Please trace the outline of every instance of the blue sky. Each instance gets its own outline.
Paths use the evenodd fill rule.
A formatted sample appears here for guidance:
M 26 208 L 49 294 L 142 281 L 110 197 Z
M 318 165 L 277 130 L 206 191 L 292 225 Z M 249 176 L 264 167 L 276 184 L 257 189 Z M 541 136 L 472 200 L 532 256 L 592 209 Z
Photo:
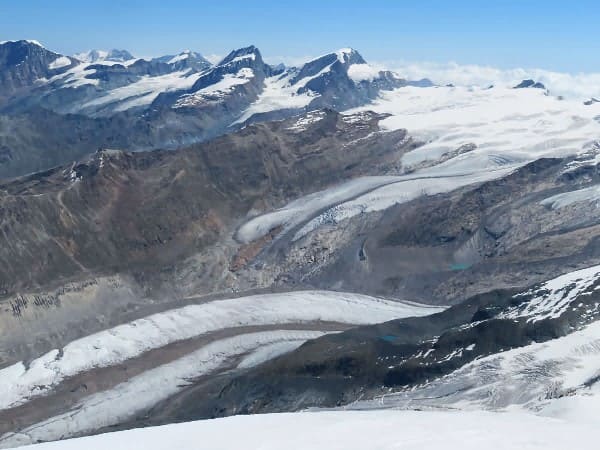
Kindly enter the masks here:
M 271 63 L 282 56 L 291 59 L 319 55 L 341 47 L 350 46 L 360 51 L 369 61 L 455 61 L 462 64 L 490 65 L 503 68 L 532 67 L 571 72 L 600 72 L 600 2 L 586 1 L 410 1 L 326 0 L 272 1 L 250 0 L 246 1 L 130 0 L 113 1 L 63 0 L 0 0 L 0 40 L 27 38 L 39 40 L 50 49 L 69 54 L 93 48 L 124 48 L 139 56 L 152 56 L 176 52 L 188 48 L 206 54 L 223 55 L 233 48 L 251 44 L 256 44 Z

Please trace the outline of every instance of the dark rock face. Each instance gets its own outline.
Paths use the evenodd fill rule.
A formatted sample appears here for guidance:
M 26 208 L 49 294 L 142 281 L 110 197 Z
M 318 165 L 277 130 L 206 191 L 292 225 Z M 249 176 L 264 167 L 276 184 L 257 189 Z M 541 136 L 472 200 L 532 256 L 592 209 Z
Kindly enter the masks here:
M 320 286 L 335 286 L 342 290 L 353 290 L 430 301 L 436 291 L 457 304 L 444 312 L 429 317 L 404 319 L 375 326 L 364 327 L 310 341 L 296 351 L 242 374 L 223 375 L 207 383 L 200 383 L 154 409 L 144 419 L 123 425 L 127 427 L 227 415 L 300 410 L 309 407 L 335 407 L 385 392 L 409 389 L 448 374 L 479 357 L 495 354 L 501 351 L 562 337 L 598 319 L 599 281 L 595 280 L 582 288 L 577 285 L 584 276 L 563 282 L 561 290 L 555 293 L 545 284 L 535 284 L 564 273 L 600 263 L 600 251 L 597 245 L 598 218 L 556 211 L 539 205 L 540 200 L 563 190 L 572 190 L 580 181 L 562 176 L 565 160 L 547 159 L 534 162 L 505 178 L 455 192 L 409 203 L 370 220 L 364 217 L 354 220 L 362 225 L 343 224 L 344 231 L 352 236 L 348 250 L 343 246 L 344 234 L 331 232 L 330 238 L 297 244 L 310 256 L 310 248 L 334 247 L 332 259 L 320 269 L 307 263 L 311 275 L 300 280 Z M 454 252 L 464 244 L 479 246 L 477 259 L 459 267 L 445 267 L 436 276 L 431 261 L 420 275 L 417 255 L 448 247 Z M 277 262 L 285 267 L 285 237 L 279 237 Z M 386 270 L 404 278 L 405 282 L 384 282 Z M 256 259 L 265 271 L 271 259 L 264 253 Z M 565 299 L 569 300 L 557 310 L 552 308 Z M 294 279 L 294 273 L 289 273 L 281 279 Z M 399 259 L 405 266 L 393 266 Z M 355 267 L 369 267 L 363 272 Z M 412 289 L 407 281 L 415 281 Z
M 515 88 L 513 89 L 531 88 L 538 89 L 544 89 L 545 91 L 546 87 L 543 84 L 539 82 L 535 82 L 535 81 L 531 79 L 527 79 L 522 81 L 517 85 L 513 87 Z
M 37 80 L 50 78 L 67 70 L 78 63 L 75 59 L 57 54 L 46 49 L 34 41 L 10 41 L 0 44 L 0 104 L 16 94 L 32 87 Z M 54 65 L 59 58 L 66 58 Z
M 82 163 L 59 167 L 0 185 L 1 222 L 6 242 L 24 242 L 31 249 L 30 258 L 14 253 L 15 247 L 5 245 L 0 283 L 9 291 L 82 274 L 81 269 L 96 271 L 132 270 L 162 260 L 166 266 L 217 242 L 223 232 L 238 223 L 250 209 L 266 202 L 274 205 L 293 197 L 369 171 L 388 153 L 403 150 L 389 145 L 390 141 L 402 142 L 404 132 L 383 135 L 378 142 L 361 143 L 360 138 L 377 129 L 378 115 L 365 115 L 362 128 L 352 131 L 353 126 L 346 124 L 338 113 L 328 110 L 318 125 L 301 133 L 288 128 L 298 119 L 269 124 L 251 126 L 241 131 L 204 144 L 174 152 L 160 151 L 129 154 L 118 151 L 101 151 Z M 344 150 L 346 143 L 356 151 Z
M 409 389 L 445 375 L 478 358 L 537 342 L 543 342 L 563 336 L 597 319 L 598 313 L 588 314 L 583 311 L 598 310 L 595 306 L 600 299 L 598 280 L 577 293 L 562 314 L 549 317 L 538 311 L 529 315 L 518 316 L 544 294 L 544 285 L 519 293 L 515 291 L 494 291 L 467 299 L 458 305 L 443 312 L 428 317 L 403 319 L 372 326 L 356 328 L 340 334 L 327 336 L 307 342 L 297 350 L 238 376 L 223 377 L 201 387 L 189 389 L 172 400 L 178 407 L 173 409 L 170 401 L 164 402 L 142 421 L 143 425 L 217 417 L 235 414 L 249 414 L 300 410 L 310 407 L 334 407 L 350 403 L 361 398 L 369 398 L 377 394 Z M 202 395 L 209 390 L 214 393 L 207 399 Z M 566 286 L 565 296 L 575 286 Z M 124 427 L 140 426 L 131 422 Z
M 319 97 L 312 101 L 309 108 L 331 107 L 340 110 L 346 109 L 358 106 L 376 98 L 380 91 L 390 90 L 407 85 L 406 80 L 402 80 L 389 71 L 380 71 L 378 76 L 370 80 L 363 80 L 358 83 L 352 80 L 348 73 L 352 65 L 362 65 L 367 63 L 358 52 L 352 49 L 343 49 L 338 52 L 327 55 L 305 64 L 291 80 L 292 85 L 303 84 L 298 90 L 299 94 L 310 91 L 320 93 Z
M 229 124 L 234 121 L 238 114 L 245 109 L 257 98 L 263 87 L 265 78 L 272 75 L 270 66 L 264 63 L 260 52 L 254 45 L 233 51 L 218 64 L 199 78 L 189 90 L 171 96 L 167 95 L 154 102 L 154 106 L 173 107 L 184 110 L 186 114 L 195 109 L 199 109 L 206 114 L 212 115 L 214 121 Z M 210 87 L 224 81 L 226 77 L 235 76 L 245 78 L 246 82 L 231 87 L 230 95 L 223 96 L 223 90 L 216 90 L 211 94 Z M 210 91 L 205 95 L 193 96 L 204 88 Z M 189 101 L 180 102 L 183 97 L 188 97 Z M 219 108 L 214 108 L 216 103 Z
M 38 109 L 28 111 L 30 112 L 8 115 L 0 115 L 0 146 L 2 153 L 0 160 L 0 178 L 7 179 L 19 174 L 41 171 L 57 165 L 61 162 L 77 160 L 89 154 L 91 149 L 96 149 L 100 146 L 117 147 L 126 143 L 125 137 L 125 121 L 121 119 L 92 119 L 84 116 L 72 115 L 60 115 L 47 110 Z M 119 129 L 123 130 L 117 134 L 113 131 Z
M 307 63 L 299 70 L 297 75 L 291 80 L 292 84 L 296 84 L 301 80 L 308 77 L 313 77 L 317 75 L 329 66 L 335 66 L 331 68 L 334 70 L 338 69 L 338 74 L 341 67 L 346 68 L 351 64 L 364 64 L 365 62 L 363 58 L 356 52 L 352 51 L 351 53 L 342 55 L 342 59 L 338 57 L 338 55 L 334 53 L 323 56 Z
M 416 145 L 403 132 L 378 133 L 378 123 L 384 116 L 372 113 L 363 114 L 351 124 L 334 111 L 321 111 L 321 119 L 301 131 L 297 127 L 298 117 L 274 123 L 256 124 L 209 142 L 178 150 L 131 153 L 114 150 L 102 150 L 83 160 L 0 184 L 0 224 L 2 244 L 0 254 L 0 329 L 0 367 L 61 346 L 88 333 L 122 323 L 132 304 L 148 302 L 156 313 L 186 296 L 269 288 L 257 278 L 246 276 L 242 269 L 254 264 L 253 258 L 268 241 L 248 251 L 232 238 L 236 230 L 251 214 L 279 207 L 296 198 L 361 175 L 377 174 L 391 160 L 397 160 Z M 95 284 L 97 280 L 114 276 L 120 279 L 118 284 L 130 294 L 105 300 L 102 296 L 89 298 L 72 308 L 61 304 L 57 294 Z M 27 330 L 35 329 L 35 339 Z

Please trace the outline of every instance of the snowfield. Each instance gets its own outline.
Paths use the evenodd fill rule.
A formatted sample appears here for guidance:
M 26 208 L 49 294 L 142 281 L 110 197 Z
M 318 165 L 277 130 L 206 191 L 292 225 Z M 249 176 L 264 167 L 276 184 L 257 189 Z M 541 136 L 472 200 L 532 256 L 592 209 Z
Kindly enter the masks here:
M 305 92 L 301 94 L 297 93 L 299 86 L 291 84 L 290 76 L 280 75 L 266 78 L 264 88 L 255 102 L 254 101 L 232 125 L 243 123 L 254 115 L 284 109 L 290 109 L 302 108 L 308 105 L 314 98 L 316 94 L 311 91 Z
M 98 449 L 127 450 L 142 448 L 146 450 L 196 449 L 225 450 L 251 449 L 270 450 L 438 450 L 442 449 L 451 450 L 561 450 L 572 448 L 583 450 L 597 449 L 600 441 L 600 427 L 519 413 L 388 411 L 352 412 L 347 411 L 241 416 L 132 430 L 32 446 L 22 448 L 34 450 L 94 450 Z
M 143 106 L 151 104 L 161 93 L 170 91 L 190 88 L 197 80 L 201 74 L 189 74 L 187 70 L 164 75 L 151 77 L 149 76 L 143 76 L 137 81 L 128 85 L 111 90 L 104 95 L 83 104 L 79 109 L 84 110 L 88 108 L 106 105 L 117 105 L 114 111 L 124 111 L 131 108 Z
M 403 163 L 412 165 L 425 160 L 436 160 L 444 153 L 473 142 L 477 147 L 476 154 L 497 155 L 513 160 L 530 160 L 546 156 L 562 156 L 576 153 L 582 149 L 586 143 L 597 140 L 600 125 L 595 118 L 600 112 L 600 104 L 586 105 L 579 101 L 561 100 L 545 93 L 543 89 L 515 89 L 496 87 L 490 89 L 459 87 L 406 87 L 382 93 L 379 99 L 368 105 L 348 112 L 370 110 L 393 115 L 380 123 L 384 129 L 407 129 L 412 136 L 423 141 L 426 145 L 405 155 Z
M 600 266 L 593 266 L 588 268 L 568 273 L 544 283 L 535 289 L 516 295 L 515 297 L 535 295 L 536 297 L 522 306 L 515 307 L 498 317 L 502 318 L 515 319 L 521 317 L 527 317 L 529 321 L 533 322 L 551 318 L 556 318 L 561 316 L 571 306 L 574 300 L 585 295 L 600 277 Z M 595 290 L 599 289 L 600 285 L 594 289 Z
M 516 169 L 539 158 L 574 156 L 585 159 L 571 164 L 564 170 L 572 170 L 576 165 L 594 161 L 600 157 L 598 141 L 600 134 L 600 103 L 585 105 L 580 101 L 563 100 L 547 95 L 543 89 L 528 89 L 457 87 L 407 87 L 382 92 L 380 98 L 368 105 L 346 111 L 348 115 L 369 111 L 391 115 L 379 123 L 383 131 L 406 129 L 410 136 L 425 144 L 403 155 L 402 163 L 411 175 L 364 177 L 349 181 L 328 189 L 302 197 L 277 210 L 251 219 L 239 229 L 237 236 L 240 241 L 249 242 L 263 236 L 276 226 L 284 226 L 284 231 L 303 225 L 293 238 L 297 240 L 323 225 L 332 225 L 356 215 L 385 209 L 421 196 L 447 192 L 466 186 L 504 177 Z M 600 197 L 597 186 L 545 199 L 543 203 L 555 208 L 582 201 L 597 201 Z

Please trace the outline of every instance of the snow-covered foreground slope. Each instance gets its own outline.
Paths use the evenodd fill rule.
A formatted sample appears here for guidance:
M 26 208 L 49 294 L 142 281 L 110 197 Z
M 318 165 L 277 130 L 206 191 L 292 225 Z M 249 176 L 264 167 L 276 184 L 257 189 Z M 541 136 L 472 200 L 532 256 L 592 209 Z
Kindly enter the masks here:
M 393 449 L 412 450 L 470 450 L 492 449 L 529 450 L 537 449 L 562 450 L 566 448 L 596 449 L 600 438 L 600 431 L 598 427 L 531 415 L 514 413 L 460 412 L 424 412 L 387 410 L 366 412 L 328 412 L 243 416 L 133 430 L 26 447 L 35 450 L 107 449 L 120 450 L 143 448 L 147 450 L 194 449 L 228 450 L 239 449 L 279 450 L 283 448 L 290 450 L 389 450 Z

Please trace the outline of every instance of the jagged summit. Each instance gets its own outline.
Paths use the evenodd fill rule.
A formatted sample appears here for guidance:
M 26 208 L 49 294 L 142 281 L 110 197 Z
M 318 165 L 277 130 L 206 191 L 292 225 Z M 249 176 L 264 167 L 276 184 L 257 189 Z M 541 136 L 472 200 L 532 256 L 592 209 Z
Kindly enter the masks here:
M 545 85 L 540 82 L 537 82 L 532 79 L 526 79 L 522 81 L 517 85 L 513 87 L 516 89 L 531 88 L 538 89 L 546 89 Z
M 218 63 L 218 66 L 221 66 L 246 59 L 262 63 L 262 57 L 260 52 L 258 48 L 251 44 L 250 46 L 231 51 L 225 58 Z
M 335 52 L 335 53 L 339 61 L 343 64 L 364 64 L 367 62 L 363 58 L 358 51 L 352 48 L 342 48 Z
M 263 61 L 261 53 L 255 45 L 246 47 L 231 51 L 228 55 L 209 71 L 205 73 L 198 79 L 187 93 L 187 97 L 182 101 L 175 102 L 177 107 L 201 106 L 207 101 L 223 100 L 239 90 L 252 86 L 248 98 L 254 100 L 259 92 L 264 86 L 263 80 L 272 74 L 271 67 Z
M 17 41 L 5 41 L 0 44 L 0 106 L 4 97 L 9 98 L 18 92 L 26 94 L 41 80 L 46 80 L 67 70 L 77 64 L 76 60 L 51 51 L 42 46 L 38 41 L 28 40 L 19 40 Z
M 177 54 L 172 54 L 166 55 L 152 59 L 153 62 L 158 62 L 168 64 L 175 70 L 183 70 L 190 69 L 198 71 L 203 71 L 212 66 L 212 65 L 208 60 L 203 57 L 201 53 L 187 49 Z
M 344 48 L 335 52 L 324 55 L 306 63 L 302 66 L 292 82 L 295 83 L 303 78 L 315 76 L 324 71 L 330 67 L 334 69 L 346 71 L 349 66 L 356 64 L 366 64 L 366 62 L 360 54 L 355 50 L 348 48 Z

